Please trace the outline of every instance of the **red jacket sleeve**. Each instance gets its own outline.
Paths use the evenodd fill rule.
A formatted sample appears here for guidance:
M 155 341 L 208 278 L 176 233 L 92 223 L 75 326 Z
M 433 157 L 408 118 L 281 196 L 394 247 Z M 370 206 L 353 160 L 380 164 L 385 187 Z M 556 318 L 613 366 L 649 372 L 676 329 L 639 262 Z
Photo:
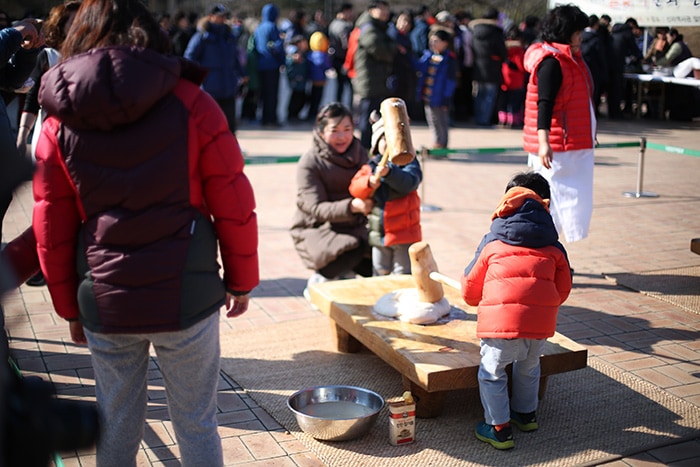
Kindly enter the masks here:
M 80 208 L 75 189 L 69 176 L 58 147 L 56 136 L 59 125 L 55 118 L 48 118 L 43 124 L 36 152 L 36 170 L 33 181 L 33 189 L 35 202 L 33 213 L 32 224 L 36 238 L 38 256 L 56 312 L 62 317 L 70 320 L 77 319 L 79 314 L 77 295 L 78 280 L 76 266 L 76 242 L 81 223 Z
M 483 296 L 484 283 L 488 266 L 487 258 L 484 258 L 483 249 L 482 252 L 476 260 L 469 273 L 462 276 L 461 281 L 461 288 L 464 301 L 471 306 L 478 306 Z
M 369 185 L 369 179 L 372 174 L 372 169 L 368 164 L 364 164 L 357 172 L 352 179 L 349 186 L 349 192 L 354 198 L 369 199 L 372 195 L 372 189 Z
M 212 216 L 219 243 L 224 272 L 224 282 L 228 291 L 241 293 L 250 291 L 259 284 L 258 244 L 257 221 L 253 188 L 243 171 L 244 161 L 237 139 L 229 130 L 226 120 L 217 103 L 209 96 L 191 83 L 181 82 L 176 91 L 182 98 L 189 95 L 190 119 L 190 140 L 191 202 L 196 206 Z
M 572 288 L 572 284 L 571 267 L 566 257 L 563 253 L 557 257 L 557 261 L 555 277 L 555 285 L 560 296 L 560 305 L 566 301 Z

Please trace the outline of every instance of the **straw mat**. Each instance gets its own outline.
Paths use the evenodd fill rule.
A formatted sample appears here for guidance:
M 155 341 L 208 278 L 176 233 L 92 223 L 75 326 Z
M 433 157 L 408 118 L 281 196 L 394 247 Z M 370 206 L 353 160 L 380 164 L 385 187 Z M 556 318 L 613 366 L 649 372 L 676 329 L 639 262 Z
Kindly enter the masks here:
M 588 368 L 550 377 L 547 392 L 538 409 L 539 430 L 532 433 L 515 432 L 516 448 L 509 451 L 498 451 L 474 438 L 473 430 L 482 413 L 477 391 L 453 391 L 447 396 L 444 413 L 436 419 L 417 419 L 416 443 L 396 447 L 388 443 L 389 420 L 386 407 L 381 413 L 375 425 L 366 435 L 354 440 L 339 442 L 318 441 L 301 432 L 293 415 L 286 406 L 286 400 L 296 390 L 315 385 L 347 384 L 372 389 L 387 398 L 402 394 L 401 378 L 398 373 L 367 350 L 353 355 L 336 353 L 331 337 L 329 318 L 319 313 L 318 317 L 280 323 L 237 333 L 235 329 L 222 334 L 222 370 L 242 386 L 254 400 L 312 451 L 329 467 L 349 466 L 496 466 L 511 465 L 566 466 L 588 464 L 630 454 L 697 434 L 700 427 L 700 409 L 643 381 L 591 359 Z
M 672 304 L 692 312 L 700 314 L 700 266 L 678 268 L 637 273 L 606 274 L 606 277 L 620 285 Z

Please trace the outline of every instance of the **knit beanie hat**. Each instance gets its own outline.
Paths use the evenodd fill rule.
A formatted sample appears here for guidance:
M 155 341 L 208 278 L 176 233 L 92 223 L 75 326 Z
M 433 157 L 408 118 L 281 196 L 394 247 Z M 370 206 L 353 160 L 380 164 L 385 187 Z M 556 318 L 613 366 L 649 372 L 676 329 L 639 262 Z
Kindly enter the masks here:
M 312 51 L 316 51 L 327 52 L 329 47 L 329 43 L 328 39 L 324 33 L 317 31 L 312 34 L 309 41 L 309 46 Z

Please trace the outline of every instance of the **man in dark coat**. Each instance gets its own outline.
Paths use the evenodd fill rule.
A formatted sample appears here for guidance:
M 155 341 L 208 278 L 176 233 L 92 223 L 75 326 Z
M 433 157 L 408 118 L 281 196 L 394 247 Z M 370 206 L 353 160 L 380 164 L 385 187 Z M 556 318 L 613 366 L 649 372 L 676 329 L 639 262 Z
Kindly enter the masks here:
M 207 69 L 208 73 L 201 87 L 214 98 L 226 117 L 231 132 L 235 134 L 236 130 L 236 102 L 239 83 L 243 81 L 245 72 L 239 60 L 238 35 L 226 22 L 230 16 L 230 12 L 222 5 L 215 5 L 207 17 L 202 18 L 198 25 L 198 30 L 191 38 L 184 53 L 184 57 L 198 63 Z
M 590 70 L 594 84 L 594 109 L 597 117 L 601 99 L 602 89 L 607 87 L 609 71 L 608 70 L 607 52 L 599 34 L 600 25 L 600 21 L 597 15 L 589 15 L 589 26 L 582 32 L 581 52 L 584 59 Z
M 641 66 L 643 57 L 641 52 L 637 45 L 631 26 L 627 23 L 618 23 L 613 26 L 611 36 L 611 51 L 610 82 L 608 94 L 609 118 L 615 119 L 622 118 L 623 114 L 621 103 L 625 100 L 625 106 L 624 110 L 627 114 L 631 112 L 631 99 L 625 99 L 625 87 L 624 73 L 628 70 L 632 71 L 634 64 Z M 627 97 L 631 97 L 630 92 Z
M 473 33 L 472 45 L 474 53 L 474 74 L 473 78 L 476 83 L 477 89 L 474 112 L 476 125 L 487 126 L 492 125 L 498 91 L 502 81 L 501 65 L 507 58 L 507 51 L 505 43 L 503 30 L 498 23 L 498 10 L 492 7 L 488 9 L 481 19 L 470 22 Z
M 360 99 L 358 128 L 361 133 L 361 145 L 366 148 L 370 147 L 372 130 L 369 121 L 369 116 L 373 109 L 378 111 L 382 101 L 391 95 L 387 86 L 387 81 L 392 72 L 394 57 L 397 51 L 396 42 L 388 35 L 388 22 L 390 14 L 389 5 L 385 0 L 369 1 L 368 12 L 369 14 L 358 20 L 357 26 L 360 30 L 357 47 L 354 57 L 354 63 L 356 74 L 352 82 L 354 92 Z

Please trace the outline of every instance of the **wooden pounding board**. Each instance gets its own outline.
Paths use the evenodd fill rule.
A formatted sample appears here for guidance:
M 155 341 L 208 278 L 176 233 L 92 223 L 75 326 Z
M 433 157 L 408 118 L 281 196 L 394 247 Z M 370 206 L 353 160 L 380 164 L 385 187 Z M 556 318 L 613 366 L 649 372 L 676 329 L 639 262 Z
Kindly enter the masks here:
M 397 276 L 385 276 L 326 282 L 309 287 L 311 302 L 339 326 L 411 381 L 429 392 L 478 387 L 477 373 L 480 360 L 480 349 L 479 340 L 476 336 L 476 307 L 470 307 L 463 302 L 460 292 L 450 287 L 444 286 L 445 296 L 453 308 L 449 318 L 430 325 L 418 325 L 403 322 L 374 313 L 373 308 L 378 299 L 387 293 L 400 289 L 413 288 L 413 278 L 409 275 Z M 586 367 L 587 349 L 558 333 L 548 340 L 541 362 L 541 376 L 545 376 Z

